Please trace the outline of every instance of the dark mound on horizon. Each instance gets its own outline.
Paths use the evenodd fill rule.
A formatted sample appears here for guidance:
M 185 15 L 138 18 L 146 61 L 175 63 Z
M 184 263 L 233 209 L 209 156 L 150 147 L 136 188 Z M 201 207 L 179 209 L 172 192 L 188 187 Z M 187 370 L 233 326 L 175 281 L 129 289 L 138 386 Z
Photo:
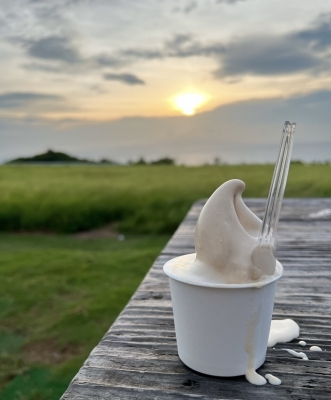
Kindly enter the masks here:
M 90 160 L 77 158 L 69 155 L 62 152 L 56 152 L 49 149 L 47 152 L 30 157 L 23 157 L 11 160 L 6 164 L 19 163 L 75 163 L 92 164 L 96 164 L 96 162 Z M 117 164 L 110 160 L 104 159 L 98 163 Z
M 89 163 L 90 161 L 84 159 L 80 159 L 66 154 L 61 152 L 57 152 L 50 150 L 47 151 L 47 152 L 33 156 L 34 157 L 21 157 L 10 161 L 7 163 L 26 163 L 33 162 L 31 163 L 42 162 L 65 162 L 63 163 L 71 162 Z

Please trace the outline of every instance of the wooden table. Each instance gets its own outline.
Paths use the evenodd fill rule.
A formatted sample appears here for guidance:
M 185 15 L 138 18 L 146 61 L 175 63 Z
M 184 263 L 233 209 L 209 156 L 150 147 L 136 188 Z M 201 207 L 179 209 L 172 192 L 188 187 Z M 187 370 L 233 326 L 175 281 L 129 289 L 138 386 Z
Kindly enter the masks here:
M 324 209 L 331 209 L 331 199 L 286 199 L 283 204 L 281 220 L 279 224 L 277 258 L 283 263 L 285 274 L 278 284 L 274 313 L 275 319 L 292 318 L 301 326 L 300 339 L 307 341 L 307 347 L 300 347 L 297 340 L 285 345 L 276 345 L 274 349 L 268 349 L 266 362 L 259 370 L 259 374 L 273 373 L 283 381 L 280 386 L 265 385 L 260 387 L 249 384 L 244 377 L 228 378 L 209 377 L 190 370 L 178 359 L 168 279 L 162 271 L 163 264 L 172 257 L 194 251 L 193 236 L 196 222 L 204 201 L 196 203 L 156 261 L 128 304 L 99 344 L 92 352 L 61 399 L 65 400 L 134 399 L 152 400 L 189 399 L 209 400 L 216 399 L 242 399 L 267 400 L 331 399 L 331 215 L 324 217 L 309 215 Z M 247 199 L 246 203 L 259 217 L 264 214 L 265 199 Z M 308 361 L 293 357 L 283 347 L 306 352 Z M 311 345 L 319 345 L 324 352 L 308 351 Z

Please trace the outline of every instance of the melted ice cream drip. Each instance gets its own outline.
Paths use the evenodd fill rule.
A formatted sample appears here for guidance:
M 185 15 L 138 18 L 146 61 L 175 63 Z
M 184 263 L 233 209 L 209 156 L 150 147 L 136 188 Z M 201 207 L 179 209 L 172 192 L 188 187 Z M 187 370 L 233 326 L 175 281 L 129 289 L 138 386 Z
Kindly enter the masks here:
M 266 384 L 266 379 L 255 371 L 255 337 L 257 321 L 257 313 L 255 312 L 251 317 L 248 324 L 246 337 L 245 350 L 248 355 L 248 360 L 245 377 L 246 377 L 247 381 L 258 386 Z
M 296 357 L 301 358 L 304 360 L 308 360 L 308 358 L 306 354 L 302 352 L 297 352 L 293 350 L 289 349 L 282 349 L 285 350 L 292 355 Z
M 257 246 L 261 225 L 261 221 L 243 202 L 241 195 L 245 187 L 244 182 L 235 179 L 226 182 L 217 189 L 209 199 L 202 210 L 197 223 L 195 236 L 196 260 L 192 267 L 192 273 L 198 276 L 208 277 L 212 280 L 227 283 L 244 283 L 258 281 L 267 270 L 272 275 L 275 270 L 275 259 L 270 258 L 271 250 L 267 249 L 259 255 L 265 260 L 265 264 L 269 263 L 273 265 L 266 265 L 262 271 L 259 267 L 260 261 L 257 266 L 252 259 L 253 253 Z
M 265 377 L 268 381 L 270 384 L 275 385 L 279 385 L 281 384 L 281 380 L 273 375 L 271 374 L 266 374 Z
M 278 343 L 285 343 L 290 341 L 299 336 L 300 329 L 297 323 L 291 319 L 285 319 L 283 320 L 272 320 L 270 330 L 268 342 L 268 347 L 272 347 Z M 256 324 L 256 319 L 253 315 L 248 326 L 245 349 L 248 354 L 248 363 L 245 378 L 251 383 L 257 385 L 263 385 L 267 382 L 263 377 L 256 372 L 254 366 L 254 340 Z M 281 380 L 268 373 L 266 377 L 271 384 L 277 385 L 281 384 Z M 304 359 L 308 359 L 304 353 L 298 353 L 292 350 L 286 349 L 291 354 Z M 274 382 L 280 382 L 278 383 L 272 383 Z
M 247 370 L 245 376 L 248 382 L 255 385 L 261 386 L 267 383 L 266 379 L 262 376 L 257 373 L 254 368 L 250 368 L 248 369 Z
M 306 342 L 304 341 L 299 341 L 299 343 L 298 344 L 302 346 L 306 346 Z
M 318 346 L 311 346 L 310 349 L 312 351 L 322 351 L 322 349 Z
M 296 322 L 291 319 L 285 319 L 283 320 L 272 320 L 270 330 L 268 342 L 268 347 L 272 347 L 278 343 L 284 343 L 289 342 L 295 338 L 299 337 L 300 330 L 299 326 Z

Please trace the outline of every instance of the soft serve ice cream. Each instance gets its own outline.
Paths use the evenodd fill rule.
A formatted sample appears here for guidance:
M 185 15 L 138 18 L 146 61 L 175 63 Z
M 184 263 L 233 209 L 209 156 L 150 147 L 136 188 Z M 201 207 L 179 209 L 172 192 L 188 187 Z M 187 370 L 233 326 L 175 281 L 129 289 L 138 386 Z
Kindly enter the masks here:
M 255 283 L 264 283 L 271 275 L 280 273 L 276 267 L 277 263 L 271 247 L 258 248 L 258 238 L 262 222 L 244 203 L 241 196 L 245 186 L 244 182 L 234 179 L 226 182 L 217 189 L 207 201 L 201 212 L 196 226 L 195 237 L 195 243 L 196 253 L 185 255 L 172 260 L 167 265 L 167 269 L 171 274 L 179 276 L 188 283 L 205 284 L 211 285 L 219 283 L 232 284 Z
M 197 223 L 195 235 L 195 244 L 196 252 L 172 259 L 165 264 L 164 271 L 170 278 L 170 283 L 179 356 L 186 365 L 199 372 L 219 376 L 233 376 L 245 374 L 249 381 L 256 384 L 263 384 L 267 381 L 254 370 L 262 365 L 265 359 L 277 279 L 281 277 L 283 270 L 281 265 L 274 257 L 273 248 L 266 246 L 260 248 L 257 243 L 262 221 L 244 204 L 241 195 L 246 185 L 241 180 L 230 180 L 218 188 L 208 200 L 202 210 Z
M 254 262 L 254 251 L 258 243 L 258 238 L 262 222 L 244 203 L 241 196 L 245 186 L 244 182 L 234 179 L 225 183 L 216 190 L 207 202 L 201 213 L 196 227 L 195 244 L 197 256 L 190 273 L 203 278 L 207 276 L 215 281 L 227 283 L 246 283 L 260 280 L 267 270 L 270 275 L 274 273 L 276 264 L 272 249 L 265 249 L 264 265 Z

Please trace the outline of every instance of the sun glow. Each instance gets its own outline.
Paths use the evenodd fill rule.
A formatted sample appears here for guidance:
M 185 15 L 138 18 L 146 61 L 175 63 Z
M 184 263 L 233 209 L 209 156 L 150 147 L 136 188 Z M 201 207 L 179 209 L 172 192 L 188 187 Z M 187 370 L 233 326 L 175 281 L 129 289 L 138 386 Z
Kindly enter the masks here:
M 206 96 L 203 95 L 198 93 L 185 93 L 179 95 L 174 98 L 174 104 L 176 108 L 186 115 L 191 115 L 195 114 L 196 109 L 200 107 L 206 100 Z

